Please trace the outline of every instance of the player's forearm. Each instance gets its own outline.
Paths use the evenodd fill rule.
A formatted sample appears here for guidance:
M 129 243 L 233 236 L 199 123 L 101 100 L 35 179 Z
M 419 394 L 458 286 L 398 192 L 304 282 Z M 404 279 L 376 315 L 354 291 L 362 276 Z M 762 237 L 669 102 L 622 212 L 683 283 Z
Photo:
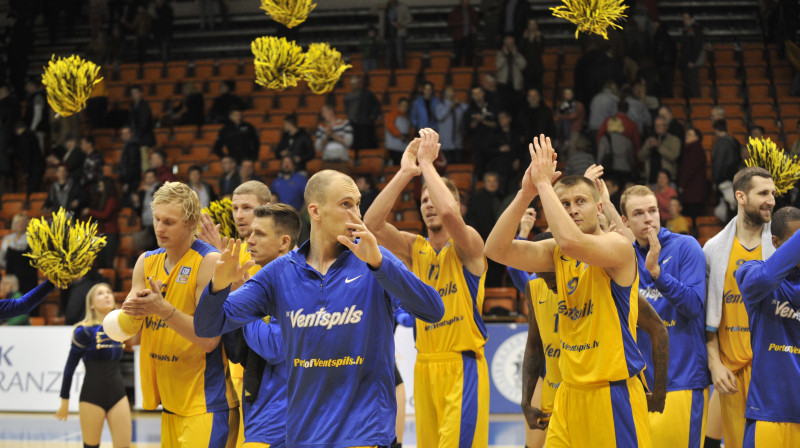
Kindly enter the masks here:
M 440 216 L 446 228 L 455 223 L 454 217 L 463 224 L 460 211 L 453 195 L 447 187 L 435 168 L 432 161 L 420 161 L 420 168 L 433 204 L 437 212 Z
M 230 287 L 221 290 L 214 294 L 210 293 L 211 287 L 210 284 L 203 292 L 196 308 L 193 321 L 195 334 L 199 337 L 215 337 L 237 328 L 234 326 L 226 325 L 226 317 L 224 311 L 224 304 L 230 292 Z
M 243 334 L 248 346 L 261 357 L 271 364 L 277 364 L 285 360 L 285 353 L 283 347 L 283 339 L 281 334 L 279 325 L 270 323 L 269 325 L 260 319 L 252 322 L 243 327 Z
M 484 250 L 484 254 L 489 258 L 501 264 L 510 265 L 507 255 L 515 237 L 518 225 L 522 217 L 535 196 L 525 194 L 521 189 L 512 201 L 498 219 L 487 238 Z
M 705 292 L 705 286 L 700 279 L 700 283 L 690 284 L 696 272 L 682 272 L 687 282 L 683 283 L 668 273 L 662 270 L 661 275 L 656 279 L 654 279 L 654 283 L 664 298 L 670 302 L 676 309 L 680 313 L 689 319 L 699 319 L 704 316 L 704 310 L 702 294 Z M 705 273 L 699 273 L 700 277 Z
M 651 339 L 651 345 L 654 369 L 653 373 L 654 377 L 653 393 L 660 396 L 665 396 L 668 377 L 669 351 L 669 340 L 668 331 L 663 324 L 659 327 L 654 329 L 649 335 Z
M 167 316 L 160 316 L 166 325 L 172 329 L 177 333 L 192 343 L 203 349 L 207 353 L 213 351 L 219 344 L 220 340 L 219 336 L 210 338 L 197 336 L 194 329 L 194 324 L 193 317 L 175 309 L 171 317 Z M 167 318 L 166 322 L 163 318 Z
M 719 346 L 718 335 L 716 332 L 706 331 L 706 341 L 707 351 L 708 365 L 710 369 L 719 365 L 722 363 L 719 350 Z
M 384 289 L 397 299 L 404 309 L 417 318 L 425 322 L 432 323 L 440 321 L 444 315 L 444 307 L 441 297 L 433 287 L 427 285 L 405 267 L 401 261 L 382 246 L 380 249 L 383 254 L 383 258 L 380 268 L 371 272 Z
M 609 200 L 603 202 L 603 212 L 609 222 L 614 224 L 616 229 L 618 229 L 632 244 L 635 240 L 635 237 L 632 232 L 623 222 L 620 215 L 613 204 Z
M 412 180 L 414 176 L 401 168 L 378 195 L 372 203 L 363 218 L 364 224 L 374 233 L 381 230 L 384 226 L 394 204 L 408 183 Z
M 529 310 L 529 331 L 524 354 L 522 369 L 522 406 L 530 405 L 535 389 L 537 381 L 542 372 L 545 360 L 540 336 L 538 328 L 535 324 L 534 310 Z M 530 323 L 533 319 L 533 324 Z
M 547 183 L 541 183 L 536 185 L 540 198 L 550 229 L 557 244 L 558 244 L 566 254 L 571 247 L 579 246 L 583 237 L 585 236 L 578 226 L 574 222 L 562 205 L 551 184 Z
M 735 275 L 743 299 L 751 301 L 762 299 L 770 296 L 770 292 L 778 288 L 790 271 L 800 263 L 800 232 L 795 232 L 790 238 L 777 249 L 774 254 L 765 261 L 753 261 L 745 263 L 736 270 Z
M 55 287 L 48 279 L 44 282 L 37 286 L 22 297 L 15 299 L 0 300 L 0 318 L 7 318 L 22 314 L 27 314 L 42 302 Z

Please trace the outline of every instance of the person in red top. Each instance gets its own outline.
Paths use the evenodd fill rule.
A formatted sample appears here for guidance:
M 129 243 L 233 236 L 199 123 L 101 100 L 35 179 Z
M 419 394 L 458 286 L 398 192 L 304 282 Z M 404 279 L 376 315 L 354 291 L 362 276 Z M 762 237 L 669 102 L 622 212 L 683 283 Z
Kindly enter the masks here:
M 663 169 L 661 169 L 658 174 L 656 183 L 653 187 L 659 210 L 660 218 L 664 222 L 672 218 L 669 205 L 670 205 L 670 199 L 678 196 L 676 190 L 671 185 L 671 178 L 669 172 Z
M 98 225 L 98 234 L 106 235 L 106 245 L 97 256 L 97 267 L 102 268 L 113 268 L 114 264 L 114 260 L 120 240 L 118 220 L 120 205 L 118 198 L 119 196 L 114 182 L 108 177 L 101 177 L 97 183 L 92 194 L 89 207 L 83 209 L 81 214 L 85 217 L 91 217 Z
M 641 146 L 641 138 L 638 127 L 635 122 L 630 119 L 626 114 L 628 110 L 628 104 L 624 101 L 619 101 L 617 105 L 617 113 L 613 116 L 620 119 L 624 126 L 624 130 L 623 134 L 633 142 L 634 148 L 634 159 Z M 596 144 L 599 144 L 607 131 L 607 125 L 609 120 L 614 117 L 609 117 L 601 125 L 596 136 Z
M 414 133 L 412 125 L 407 115 L 409 107 L 409 101 L 405 96 L 398 99 L 396 108 L 385 116 L 385 146 L 395 165 L 399 166 L 404 151 Z
M 155 150 L 150 153 L 149 160 L 150 168 L 155 170 L 158 181 L 162 184 L 169 182 L 173 182 L 177 180 L 172 171 L 171 166 L 166 163 L 166 154 L 160 150 Z

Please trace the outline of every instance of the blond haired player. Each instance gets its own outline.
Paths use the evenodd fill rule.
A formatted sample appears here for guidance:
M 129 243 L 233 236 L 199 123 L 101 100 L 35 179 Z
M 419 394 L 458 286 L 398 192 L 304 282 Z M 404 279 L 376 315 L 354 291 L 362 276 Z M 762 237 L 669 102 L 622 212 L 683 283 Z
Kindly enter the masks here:
M 155 194 L 152 204 L 153 222 L 159 249 L 141 254 L 134 268 L 131 290 L 120 314 L 120 326 L 128 333 L 134 333 L 141 327 L 141 371 L 144 409 L 156 409 L 159 404 L 163 406 L 161 434 L 163 447 L 193 448 L 198 447 L 221 448 L 235 446 L 239 423 L 238 403 L 227 370 L 227 360 L 219 337 L 204 338 L 195 335 L 193 319 L 197 302 L 212 277 L 219 254 L 212 246 L 196 238 L 195 234 L 200 216 L 201 205 L 195 192 L 181 182 L 166 182 Z

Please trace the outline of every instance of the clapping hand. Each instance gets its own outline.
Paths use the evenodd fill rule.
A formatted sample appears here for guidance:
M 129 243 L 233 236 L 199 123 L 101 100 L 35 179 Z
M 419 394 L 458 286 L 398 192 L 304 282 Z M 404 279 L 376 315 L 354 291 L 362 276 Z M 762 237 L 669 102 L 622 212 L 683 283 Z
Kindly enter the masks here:
M 420 129 L 420 137 L 421 141 L 417 155 L 417 157 L 420 163 L 427 162 L 432 163 L 437 159 L 439 151 L 440 145 L 438 141 L 439 139 L 438 133 L 433 130 L 428 128 Z
M 367 228 L 363 221 L 351 210 L 347 211 L 350 221 L 346 224 L 353 238 L 359 238 L 358 242 L 353 241 L 347 235 L 341 235 L 337 236 L 337 240 L 351 250 L 354 255 L 371 266 L 376 269 L 380 268 L 383 256 L 380 250 L 375 237 Z
M 223 243 L 225 248 L 216 264 L 214 275 L 212 279 L 212 292 L 217 292 L 231 285 L 233 289 L 235 285 L 243 283 L 243 279 L 247 278 L 247 273 L 250 268 L 255 265 L 255 261 L 250 260 L 240 265 L 239 258 L 241 251 L 242 241 L 238 239 L 224 238 Z

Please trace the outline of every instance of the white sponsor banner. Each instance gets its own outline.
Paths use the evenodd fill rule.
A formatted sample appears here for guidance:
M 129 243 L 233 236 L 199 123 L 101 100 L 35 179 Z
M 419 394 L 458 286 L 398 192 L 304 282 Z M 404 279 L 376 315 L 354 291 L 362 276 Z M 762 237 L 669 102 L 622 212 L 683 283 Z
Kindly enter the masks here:
M 60 393 L 64 368 L 70 350 L 73 330 L 72 326 L 0 326 L 0 411 L 25 411 L 56 412 L 60 405 Z M 76 412 L 84 376 L 84 367 L 82 361 L 74 373 L 70 394 L 70 411 Z
M 414 386 L 414 368 L 416 357 L 416 351 L 412 328 L 398 326 L 395 331 L 395 354 L 397 367 L 403 379 L 406 393 L 406 411 L 407 415 L 414 415 L 413 384 Z

